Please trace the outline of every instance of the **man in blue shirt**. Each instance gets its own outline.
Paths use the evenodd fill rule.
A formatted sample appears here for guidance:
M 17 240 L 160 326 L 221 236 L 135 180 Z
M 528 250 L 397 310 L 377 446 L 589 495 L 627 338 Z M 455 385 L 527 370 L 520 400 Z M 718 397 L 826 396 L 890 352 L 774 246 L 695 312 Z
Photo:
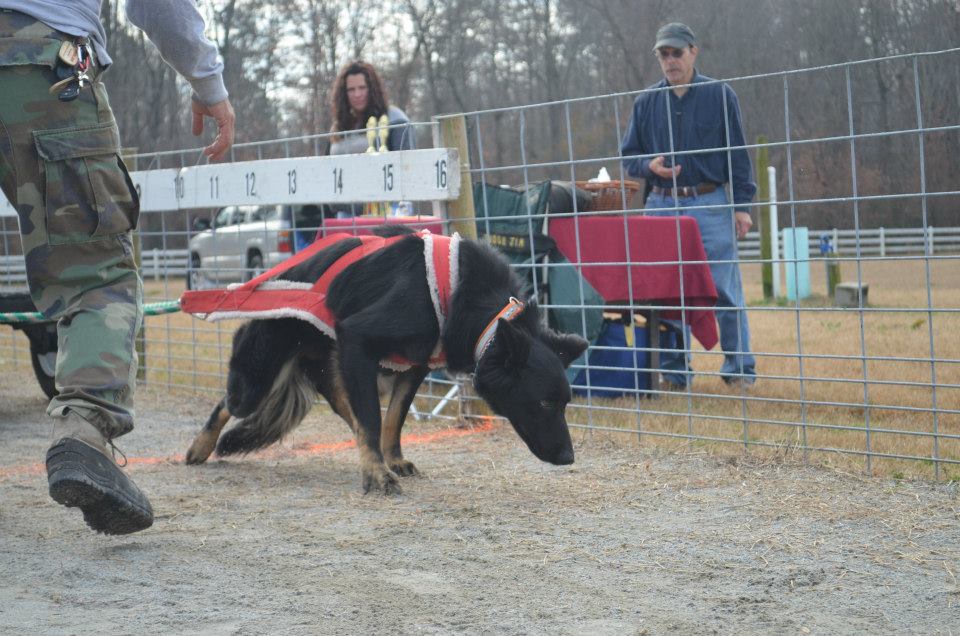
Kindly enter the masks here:
M 720 373 L 725 383 L 746 389 L 753 385 L 756 379 L 754 356 L 750 353 L 749 330 L 735 241 L 744 237 L 752 225 L 749 206 L 756 191 L 749 155 L 743 147 L 744 141 L 737 97 L 730 87 L 698 73 L 694 65 L 699 52 L 693 31 L 682 23 L 670 23 L 659 29 L 654 50 L 665 78 L 642 92 L 635 102 L 628 128 L 621 145 L 624 166 L 629 175 L 646 179 L 650 191 L 645 206 L 647 214 L 659 216 L 687 215 L 696 218 L 718 294 L 716 312 L 724 358 Z M 668 389 L 682 389 L 689 385 L 693 377 L 689 365 L 689 344 L 682 350 L 661 355 L 661 371 Z M 729 183 L 734 203 L 731 207 L 726 188 Z M 690 343 L 689 328 L 684 325 L 685 342 Z

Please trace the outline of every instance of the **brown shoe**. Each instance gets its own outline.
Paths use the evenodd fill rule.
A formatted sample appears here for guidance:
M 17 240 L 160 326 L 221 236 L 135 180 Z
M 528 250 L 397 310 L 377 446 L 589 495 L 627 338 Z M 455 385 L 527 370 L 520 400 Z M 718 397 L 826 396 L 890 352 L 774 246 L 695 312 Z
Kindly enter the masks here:
M 735 376 L 733 377 L 723 377 L 723 380 L 726 385 L 740 392 L 750 393 L 754 388 L 757 380 L 751 378 Z

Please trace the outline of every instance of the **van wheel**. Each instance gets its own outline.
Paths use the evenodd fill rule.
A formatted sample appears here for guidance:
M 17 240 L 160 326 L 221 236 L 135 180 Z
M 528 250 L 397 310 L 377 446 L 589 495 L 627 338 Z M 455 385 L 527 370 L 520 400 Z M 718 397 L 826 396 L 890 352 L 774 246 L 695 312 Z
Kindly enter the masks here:
M 186 284 L 186 288 L 190 290 L 202 289 L 201 257 L 197 254 L 191 254 L 187 271 Z
M 262 274 L 265 270 L 262 257 L 259 253 L 253 253 L 249 255 L 244 280 L 248 281 Z

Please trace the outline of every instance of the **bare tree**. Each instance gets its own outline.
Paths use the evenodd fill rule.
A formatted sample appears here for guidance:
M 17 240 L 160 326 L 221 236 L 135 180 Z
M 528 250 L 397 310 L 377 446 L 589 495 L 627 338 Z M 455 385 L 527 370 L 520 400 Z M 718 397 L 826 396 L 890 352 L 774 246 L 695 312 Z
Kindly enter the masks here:
M 380 0 L 219 0 L 214 11 L 207 3 L 209 33 L 220 45 L 226 67 L 225 77 L 237 112 L 241 139 L 263 139 L 282 134 L 324 133 L 330 128 L 329 91 L 338 69 L 352 58 L 364 58 L 380 68 L 393 102 L 421 121 L 440 113 L 480 111 L 508 106 L 527 106 L 523 110 L 501 111 L 472 119 L 473 138 L 482 142 L 485 165 L 554 164 L 567 158 L 616 157 L 619 130 L 625 125 L 634 92 L 662 79 L 651 50 L 658 26 L 673 19 L 689 23 L 698 34 L 701 51 L 697 70 L 716 78 L 736 78 L 955 46 L 960 26 L 960 4 L 955 0 L 822 0 L 739 0 L 735 5 L 689 0 Z M 748 143 L 762 134 L 775 141 L 821 139 L 863 132 L 873 135 L 856 140 L 799 144 L 790 149 L 793 174 L 786 175 L 786 150 L 774 147 L 770 158 L 803 198 L 845 197 L 851 192 L 854 168 L 860 194 L 919 191 L 920 134 L 872 134 L 957 123 L 960 111 L 960 55 L 950 54 L 913 59 L 892 60 L 731 82 L 740 97 Z M 145 151 L 198 145 L 182 119 L 190 95 L 145 39 L 127 25 L 115 0 L 105 0 L 102 12 L 116 63 L 106 77 L 125 143 Z M 923 134 L 926 190 L 957 191 L 955 159 L 960 153 L 960 135 L 948 131 Z M 863 224 L 916 224 L 921 210 L 918 199 L 898 203 L 864 201 L 859 208 Z M 797 206 L 798 223 L 851 225 L 850 205 Z M 931 197 L 925 205 L 931 220 L 960 222 L 955 206 L 945 197 Z M 535 174 L 565 179 L 570 171 L 543 168 Z M 577 163 L 577 178 L 594 174 L 597 166 Z M 627 95 L 564 103 L 569 98 L 613 94 Z M 530 105 L 556 101 L 551 108 Z M 504 181 L 520 177 L 500 173 Z

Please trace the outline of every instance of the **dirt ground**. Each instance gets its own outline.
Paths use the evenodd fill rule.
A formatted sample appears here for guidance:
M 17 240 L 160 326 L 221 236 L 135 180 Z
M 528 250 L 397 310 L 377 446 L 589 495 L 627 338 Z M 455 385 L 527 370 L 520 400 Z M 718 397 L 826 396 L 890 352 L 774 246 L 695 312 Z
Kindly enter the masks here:
M 139 393 L 137 430 L 121 440 L 132 474 L 151 498 L 157 516 L 153 528 L 121 538 L 90 533 L 78 512 L 61 508 L 48 499 L 42 461 L 50 432 L 42 398 L 33 381 L 7 376 L 0 381 L 0 629 L 10 634 L 202 634 L 487 633 L 491 634 L 856 633 L 950 634 L 960 630 L 960 496 L 957 485 L 883 481 L 799 466 L 659 452 L 584 436 L 577 440 L 577 462 L 571 467 L 553 467 L 536 461 L 508 426 L 476 430 L 449 428 L 447 423 L 408 423 L 407 457 L 417 463 L 424 476 L 404 479 L 401 496 L 361 495 L 357 455 L 345 426 L 319 406 L 292 438 L 262 454 L 188 468 L 181 457 L 212 404 L 210 398 L 175 396 L 147 389 Z

